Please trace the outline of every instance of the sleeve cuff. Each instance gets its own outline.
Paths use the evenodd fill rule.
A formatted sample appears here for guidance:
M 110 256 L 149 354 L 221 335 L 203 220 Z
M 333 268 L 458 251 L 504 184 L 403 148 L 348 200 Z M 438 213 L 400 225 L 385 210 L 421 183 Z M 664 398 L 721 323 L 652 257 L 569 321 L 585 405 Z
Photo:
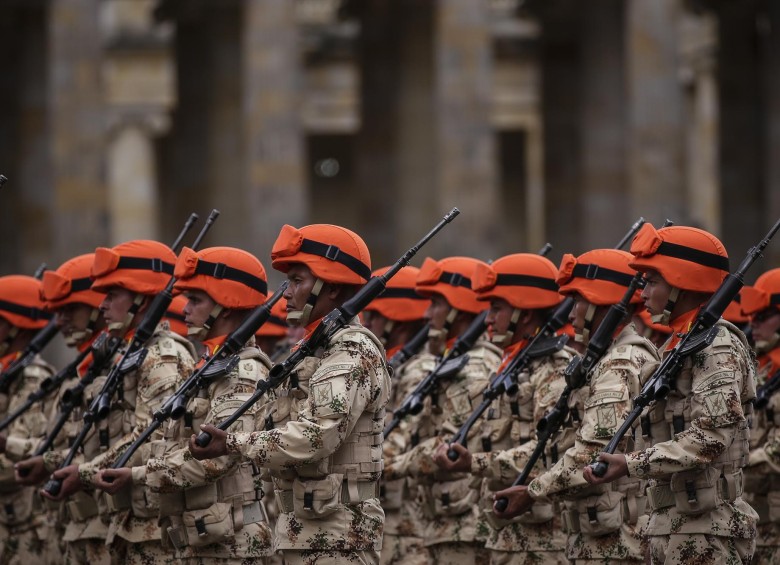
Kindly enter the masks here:
M 627 470 L 627 474 L 629 477 L 644 478 L 646 475 L 646 466 L 642 463 L 640 459 L 634 455 L 638 452 L 626 454 L 625 458 L 626 462 Z
M 132 468 L 132 475 L 133 485 L 146 485 L 146 466 L 138 466 Z

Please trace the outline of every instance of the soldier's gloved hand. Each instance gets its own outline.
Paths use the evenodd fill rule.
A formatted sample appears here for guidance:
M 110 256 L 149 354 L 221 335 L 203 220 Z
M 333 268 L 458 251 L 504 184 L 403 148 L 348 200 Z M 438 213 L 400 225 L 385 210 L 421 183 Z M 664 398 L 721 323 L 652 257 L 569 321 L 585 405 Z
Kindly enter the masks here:
M 118 469 L 104 469 L 98 472 L 93 481 L 95 487 L 104 491 L 110 494 L 115 494 L 123 490 L 132 486 L 132 469 L 128 468 L 122 468 Z
M 597 477 L 590 466 L 585 466 L 583 472 L 583 476 L 589 484 L 597 485 L 611 482 L 623 476 L 628 476 L 628 469 L 625 456 L 621 454 L 617 454 L 599 453 L 598 460 L 608 464 L 608 468 L 606 474 L 602 477 Z
M 190 451 L 195 458 L 199 460 L 216 458 L 227 454 L 227 432 L 224 431 L 210 424 L 205 424 L 201 426 L 201 431 L 210 434 L 212 439 L 206 447 L 200 447 L 195 443 L 196 435 L 193 434 L 190 439 L 189 446 Z
M 472 456 L 469 450 L 457 442 L 452 444 L 442 444 L 436 450 L 433 459 L 437 466 L 444 470 L 454 472 L 470 472 L 472 463 Z M 458 458 L 454 461 L 450 460 L 447 453 L 451 449 L 458 453 Z
M 36 456 L 14 464 L 15 475 L 15 479 L 19 484 L 30 486 L 36 485 L 42 482 L 46 479 L 48 474 L 46 470 L 42 456 Z
M 530 496 L 527 486 L 522 485 L 520 486 L 513 486 L 509 488 L 495 493 L 493 497 L 494 504 L 493 511 L 496 516 L 502 519 L 511 519 L 529 510 L 534 505 L 534 499 Z M 509 502 L 503 512 L 497 509 L 495 502 L 505 498 Z
M 77 464 L 73 464 L 56 471 L 50 476 L 53 479 L 61 480 L 62 484 L 59 494 L 54 497 L 43 489 L 39 491 L 45 498 L 56 501 L 60 501 L 83 489 L 83 486 L 79 474 L 79 468 Z

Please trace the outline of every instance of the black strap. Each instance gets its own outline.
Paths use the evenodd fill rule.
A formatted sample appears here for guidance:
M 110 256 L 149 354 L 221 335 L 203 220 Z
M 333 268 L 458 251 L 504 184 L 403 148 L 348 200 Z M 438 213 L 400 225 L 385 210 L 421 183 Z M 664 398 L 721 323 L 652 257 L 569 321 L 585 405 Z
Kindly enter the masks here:
M 279 317 L 272 315 L 268 318 L 268 319 L 266 323 L 274 324 L 274 325 L 286 327 L 288 326 L 285 320 Z
M 371 272 L 370 267 L 355 257 L 341 250 L 338 246 L 330 245 L 304 238 L 300 247 L 301 252 L 323 257 L 336 262 L 340 263 L 363 278 L 367 280 L 371 278 Z
M 452 286 L 459 287 L 464 287 L 471 290 L 471 279 L 459 273 L 447 272 L 443 272 L 441 276 L 439 277 L 439 281 Z
M 124 257 L 124 256 L 119 259 L 116 269 L 149 270 L 155 272 L 163 272 L 167 274 L 172 275 L 174 271 L 174 264 L 166 262 L 159 258 Z
M 77 292 L 86 290 L 90 289 L 93 281 L 90 277 L 83 277 L 85 278 L 73 279 L 71 281 L 71 292 Z
M 28 307 L 17 303 L 0 300 L 0 311 L 4 311 L 26 317 L 32 320 L 50 320 L 54 317 L 52 314 L 36 307 Z
M 667 242 L 662 242 L 655 253 L 692 262 L 708 267 L 718 269 L 726 272 L 730 272 L 729 262 L 727 257 L 699 250 L 683 245 Z
M 391 299 L 401 299 L 424 300 L 428 300 L 428 299 L 420 295 L 412 288 L 391 288 L 387 287 L 377 298 L 384 299 L 388 298 Z
M 245 271 L 228 266 L 223 263 L 218 263 L 210 262 L 199 259 L 195 271 L 196 274 L 205 275 L 217 279 L 225 279 L 238 282 L 263 294 L 267 294 L 267 282 Z
M 539 288 L 556 292 L 560 289 L 554 279 L 529 275 L 515 274 L 499 274 L 496 279 L 496 286 L 519 286 Z
M 769 304 L 772 305 L 780 305 L 780 293 L 776 294 L 771 294 L 770 297 Z M 737 295 L 737 298 L 739 298 L 739 295 Z
M 572 278 L 584 278 L 590 280 L 601 280 L 611 282 L 626 287 L 628 287 L 633 279 L 633 275 L 611 269 L 594 264 L 577 264 L 572 271 Z

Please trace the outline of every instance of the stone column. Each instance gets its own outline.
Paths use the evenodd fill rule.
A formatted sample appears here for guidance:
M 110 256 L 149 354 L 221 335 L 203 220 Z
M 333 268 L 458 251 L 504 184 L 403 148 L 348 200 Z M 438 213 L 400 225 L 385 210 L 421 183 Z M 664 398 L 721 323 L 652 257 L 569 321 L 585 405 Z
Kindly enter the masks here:
M 305 183 L 305 154 L 299 113 L 301 64 L 295 15 L 295 3 L 288 0 L 245 0 L 242 33 L 242 86 L 241 101 L 243 112 L 242 132 L 245 158 L 243 179 L 246 189 L 246 201 L 250 216 L 245 232 L 250 241 L 246 241 L 247 249 L 255 251 L 264 263 L 270 263 L 270 250 L 283 224 L 288 223 L 297 227 L 308 223 L 310 202 Z
M 687 223 L 685 191 L 684 159 L 685 155 L 684 100 L 678 77 L 679 64 L 677 38 L 677 24 L 681 11 L 680 0 L 658 0 L 651 2 L 640 0 L 630 0 L 627 4 L 626 32 L 628 101 L 628 188 L 631 199 L 630 209 L 632 218 L 641 215 L 656 225 L 668 217 L 679 223 Z
M 766 202 L 762 225 L 768 229 L 780 216 L 780 2 L 767 2 L 766 22 L 770 25 L 764 28 L 769 31 L 764 39 L 765 43 L 764 51 L 765 63 L 763 74 L 765 82 L 766 117 L 765 122 L 768 130 L 766 136 Z M 774 241 L 768 250 L 766 266 L 776 266 L 780 265 L 780 245 Z
M 453 206 L 458 206 L 462 213 L 452 228 L 434 241 L 431 247 L 440 254 L 477 256 L 486 259 L 495 256 L 502 231 L 497 210 L 499 201 L 496 174 L 496 150 L 495 135 L 490 122 L 490 112 L 492 77 L 492 56 L 488 9 L 485 3 L 471 0 L 440 0 L 436 5 L 434 24 L 435 82 L 436 144 L 438 205 L 443 213 Z

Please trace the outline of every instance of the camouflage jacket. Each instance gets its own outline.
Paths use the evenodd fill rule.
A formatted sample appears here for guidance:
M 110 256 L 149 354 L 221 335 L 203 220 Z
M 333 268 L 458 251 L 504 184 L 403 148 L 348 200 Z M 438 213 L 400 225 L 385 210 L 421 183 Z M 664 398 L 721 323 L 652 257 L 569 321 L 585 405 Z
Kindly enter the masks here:
M 389 396 L 390 381 L 382 345 L 355 318 L 347 327 L 337 333 L 317 355 L 305 358 L 294 369 L 295 377 L 287 390 L 281 391 L 266 411 L 268 418 L 261 418 L 258 426 L 262 431 L 228 433 L 228 453 L 241 455 L 270 470 L 275 486 L 275 496 L 281 512 L 274 533 L 274 548 L 283 550 L 334 549 L 349 551 L 377 550 L 381 548 L 384 517 L 378 498 L 378 482 L 382 468 L 381 443 L 385 406 Z
M 649 433 L 642 436 L 650 448 L 626 454 L 629 476 L 655 479 L 648 490 L 648 498 L 654 509 L 646 530 L 649 535 L 687 534 L 704 534 L 741 538 L 753 538 L 756 534 L 755 526 L 757 515 L 741 497 L 742 485 L 741 468 L 747 463 L 749 430 L 744 408 L 755 396 L 754 364 L 744 335 L 731 323 L 721 320 L 717 323 L 721 331 L 710 346 L 686 359 L 666 399 L 653 403 L 647 411 Z
M 272 536 L 270 526 L 259 509 L 261 490 L 259 472 L 247 461 L 235 454 L 202 461 L 194 459 L 186 446 L 192 433 L 203 423 L 216 424 L 226 419 L 254 393 L 258 381 L 267 378 L 271 364 L 270 359 L 256 347 L 253 337 L 239 353 L 240 362 L 231 372 L 212 383 L 196 397 L 191 399 L 188 406 L 189 416 L 177 421 L 171 421 L 164 438 L 152 445 L 153 456 L 144 465 L 132 468 L 135 484 L 146 484 L 152 491 L 160 494 L 160 519 L 164 544 L 173 544 L 178 559 L 208 557 L 226 559 L 257 558 L 271 554 Z M 225 506 L 230 506 L 232 516 L 227 518 L 232 530 L 203 536 L 191 535 L 187 529 L 190 519 L 203 519 L 212 514 L 216 516 Z M 256 410 L 250 409 L 230 427 L 230 431 L 241 431 L 253 429 Z M 178 540 L 189 542 L 178 547 Z M 191 536 L 196 540 L 195 544 L 190 543 Z

